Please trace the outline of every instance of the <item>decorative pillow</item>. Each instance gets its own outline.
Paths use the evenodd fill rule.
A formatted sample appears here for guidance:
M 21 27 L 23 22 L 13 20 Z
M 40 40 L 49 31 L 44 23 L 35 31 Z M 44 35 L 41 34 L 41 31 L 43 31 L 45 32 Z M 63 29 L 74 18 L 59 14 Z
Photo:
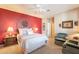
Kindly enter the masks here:
M 19 29 L 19 34 L 22 35 L 28 35 L 27 28 L 19 28 L 18 31 Z
M 29 28 L 27 29 L 28 35 L 33 34 L 35 33 L 33 32 L 32 28 Z

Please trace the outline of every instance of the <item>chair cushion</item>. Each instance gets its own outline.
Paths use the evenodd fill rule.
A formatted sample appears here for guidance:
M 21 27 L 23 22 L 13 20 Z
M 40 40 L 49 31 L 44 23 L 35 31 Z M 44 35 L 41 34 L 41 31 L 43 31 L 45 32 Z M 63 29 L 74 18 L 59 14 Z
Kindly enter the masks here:
M 65 41 L 65 39 L 61 38 L 57 38 L 54 40 Z

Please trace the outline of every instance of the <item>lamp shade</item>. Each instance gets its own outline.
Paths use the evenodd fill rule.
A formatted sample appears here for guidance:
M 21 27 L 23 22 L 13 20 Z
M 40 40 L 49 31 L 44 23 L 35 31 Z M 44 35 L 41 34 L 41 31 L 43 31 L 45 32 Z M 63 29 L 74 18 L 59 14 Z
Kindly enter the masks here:
M 38 30 L 37 26 L 36 28 L 35 26 L 33 29 L 34 32 L 37 32 Z
M 13 32 L 13 30 L 14 32 L 13 27 L 8 27 L 7 32 Z
M 35 30 L 36 31 L 39 29 L 36 27 Z

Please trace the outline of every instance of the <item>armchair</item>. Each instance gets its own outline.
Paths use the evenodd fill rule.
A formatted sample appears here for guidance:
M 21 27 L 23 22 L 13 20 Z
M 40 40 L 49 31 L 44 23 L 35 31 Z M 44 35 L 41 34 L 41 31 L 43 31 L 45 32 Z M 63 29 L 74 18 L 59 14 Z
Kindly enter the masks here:
M 63 44 L 67 39 L 66 40 L 67 34 L 65 33 L 58 33 L 55 37 L 55 44 L 58 45 L 62 46 Z

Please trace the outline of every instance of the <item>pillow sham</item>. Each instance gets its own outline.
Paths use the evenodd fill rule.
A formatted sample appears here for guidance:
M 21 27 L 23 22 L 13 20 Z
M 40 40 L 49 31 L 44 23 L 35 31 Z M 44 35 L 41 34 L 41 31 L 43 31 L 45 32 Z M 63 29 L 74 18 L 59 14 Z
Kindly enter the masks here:
M 19 28 L 18 31 L 19 29 L 19 34 L 22 35 L 28 35 L 27 28 Z
M 33 28 L 29 28 L 27 29 L 28 35 L 34 34 L 33 30 L 31 29 Z

